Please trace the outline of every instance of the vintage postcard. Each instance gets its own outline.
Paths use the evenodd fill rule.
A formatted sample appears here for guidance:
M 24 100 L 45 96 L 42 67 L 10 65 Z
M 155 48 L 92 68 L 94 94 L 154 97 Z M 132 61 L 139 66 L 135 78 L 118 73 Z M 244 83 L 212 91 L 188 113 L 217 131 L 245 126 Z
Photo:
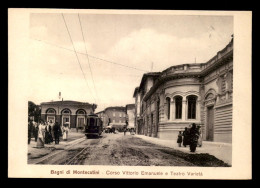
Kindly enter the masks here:
M 251 116 L 251 75 L 252 11 L 210 11 L 136 10 L 32 9 L 11 8 L 8 12 L 8 67 L 9 83 L 8 110 L 9 114 L 8 129 L 8 178 L 104 178 L 157 179 L 252 179 Z

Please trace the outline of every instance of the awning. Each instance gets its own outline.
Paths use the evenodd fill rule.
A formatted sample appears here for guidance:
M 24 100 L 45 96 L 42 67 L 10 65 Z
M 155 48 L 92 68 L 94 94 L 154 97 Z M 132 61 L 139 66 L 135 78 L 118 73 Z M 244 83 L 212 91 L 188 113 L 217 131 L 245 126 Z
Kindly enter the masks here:
M 122 127 L 126 126 L 126 123 L 110 123 L 109 126 L 117 128 L 124 128 Z

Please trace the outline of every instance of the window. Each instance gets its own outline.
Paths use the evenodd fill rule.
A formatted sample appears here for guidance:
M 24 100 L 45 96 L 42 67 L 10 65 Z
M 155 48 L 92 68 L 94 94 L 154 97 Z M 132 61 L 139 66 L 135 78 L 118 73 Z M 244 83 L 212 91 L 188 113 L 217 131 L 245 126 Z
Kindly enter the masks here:
M 119 117 L 121 117 L 121 113 L 119 113 Z
M 52 109 L 50 109 L 46 112 L 49 114 L 55 114 L 55 111 Z
M 113 123 L 115 123 L 115 119 L 113 119 Z
M 197 97 L 192 95 L 187 97 L 188 101 L 188 119 L 196 119 L 196 103 Z
M 82 110 L 79 110 L 77 114 L 84 114 L 86 113 Z M 100 117 L 100 113 L 98 116 Z
M 69 114 L 71 112 L 69 110 L 65 110 L 64 109 L 63 114 Z
M 113 117 L 115 117 L 115 112 L 113 112 Z
M 181 119 L 182 117 L 182 97 L 181 96 L 177 96 L 176 98 L 175 96 L 175 104 L 176 110 L 175 115 L 176 119 Z
M 166 98 L 167 108 L 167 118 L 169 121 L 170 117 L 170 100 L 172 100 L 168 97 Z

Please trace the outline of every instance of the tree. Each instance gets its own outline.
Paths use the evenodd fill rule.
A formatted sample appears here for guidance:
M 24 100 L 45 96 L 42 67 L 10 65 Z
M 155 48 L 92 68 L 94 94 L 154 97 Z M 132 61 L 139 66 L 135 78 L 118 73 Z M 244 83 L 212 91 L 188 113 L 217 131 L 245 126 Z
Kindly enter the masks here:
M 40 120 L 41 110 L 40 106 L 35 104 L 34 102 L 30 101 L 28 101 L 28 119 L 31 117 L 35 118 L 34 119 L 34 121 L 38 122 Z

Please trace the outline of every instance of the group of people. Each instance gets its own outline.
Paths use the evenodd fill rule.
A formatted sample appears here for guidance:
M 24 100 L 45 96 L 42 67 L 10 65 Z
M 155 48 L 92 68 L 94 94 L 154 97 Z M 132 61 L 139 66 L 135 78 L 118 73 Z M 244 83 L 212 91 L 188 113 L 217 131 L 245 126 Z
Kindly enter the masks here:
M 185 127 L 185 130 L 183 132 L 179 131 L 177 142 L 180 148 L 182 143 L 185 148 L 188 144 L 190 147 L 190 151 L 195 153 L 197 145 L 202 146 L 202 139 L 201 132 L 201 128 L 200 126 L 195 124 L 196 123 L 192 123 L 189 128 Z
M 35 138 L 35 142 L 37 142 L 37 147 L 44 147 L 44 144 L 50 144 L 54 142 L 56 143 L 54 144 L 59 144 L 60 138 L 62 135 L 65 142 L 68 138 L 69 127 L 68 124 L 64 124 L 61 128 L 58 122 L 53 123 L 51 119 L 49 122 L 44 122 L 42 119 L 39 124 L 33 121 L 29 121 L 28 124 L 28 144 L 30 144 L 31 138 L 33 133 L 33 137 Z

